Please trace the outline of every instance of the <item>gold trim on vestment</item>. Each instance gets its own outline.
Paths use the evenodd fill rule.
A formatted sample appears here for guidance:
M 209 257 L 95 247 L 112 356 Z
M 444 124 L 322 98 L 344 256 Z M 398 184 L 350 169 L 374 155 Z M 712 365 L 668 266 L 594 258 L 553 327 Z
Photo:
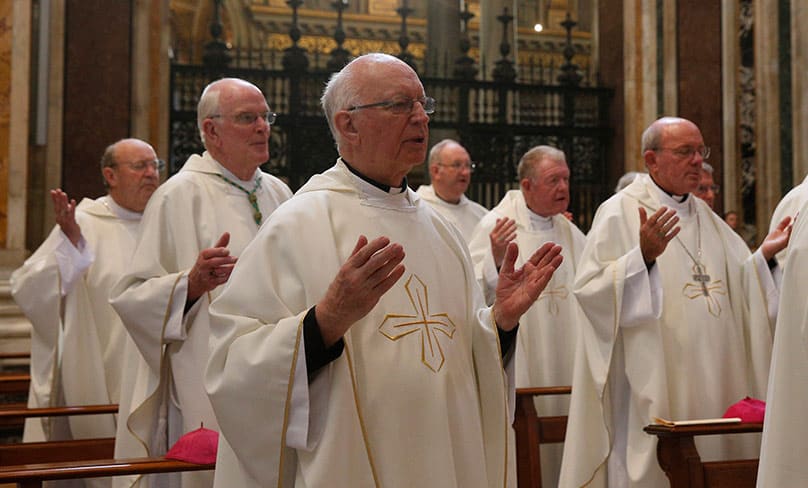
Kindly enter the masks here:
M 301 318 L 297 328 L 295 345 L 289 373 L 286 399 L 285 401 L 283 422 L 281 434 L 279 455 L 278 468 L 278 488 L 282 488 L 283 484 L 283 469 L 286 447 L 286 437 L 289 418 L 289 414 L 291 407 L 291 400 L 295 378 L 296 369 L 303 328 L 303 318 Z
M 369 438 L 366 427 L 360 404 L 356 379 L 350 352 L 347 342 L 345 342 L 344 349 L 349 370 L 352 386 L 355 406 L 360 427 L 374 483 L 377 488 L 381 487 L 380 486 L 372 454 L 369 443 Z

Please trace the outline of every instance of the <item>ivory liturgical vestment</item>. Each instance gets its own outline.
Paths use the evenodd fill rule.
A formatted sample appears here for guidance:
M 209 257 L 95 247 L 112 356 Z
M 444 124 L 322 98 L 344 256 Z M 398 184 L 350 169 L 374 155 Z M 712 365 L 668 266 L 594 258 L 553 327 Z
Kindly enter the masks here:
M 801 210 L 790 239 L 788 260 L 783 274 L 782 291 L 778 315 L 766 403 L 766 409 L 757 486 L 763 488 L 794 486 L 805 486 L 808 482 L 808 465 L 805 458 L 805 443 L 808 436 L 808 426 L 803 418 L 808 410 L 808 321 L 808 301 L 806 297 L 806 268 L 808 260 L 808 208 L 804 204 Z
M 11 277 L 12 294 L 32 324 L 30 407 L 44 407 L 61 405 L 84 405 L 117 403 L 119 398 L 123 348 L 128 337 L 117 315 L 108 302 L 109 289 L 127 268 L 134 249 L 141 215 L 121 208 L 108 195 L 95 200 L 83 199 L 77 207 L 75 215 L 83 236 L 83 251 L 78 251 L 57 225 L 39 248 Z M 115 420 L 112 415 L 60 418 L 39 418 L 26 420 L 25 442 L 115 436 Z
M 576 266 L 583 249 L 585 237 L 579 229 L 561 214 L 545 218 L 531 212 L 527 206 L 521 190 L 510 190 L 493 210 L 481 220 L 470 243 L 470 249 L 476 277 L 483 288 L 488 301 L 492 303 L 498 279 L 498 275 L 491 251 L 489 235 L 498 218 L 509 217 L 517 224 L 516 239 L 520 252 L 517 265 L 522 266 L 526 258 L 546 242 L 553 242 L 562 246 L 564 260 L 539 298 L 521 318 L 516 345 L 515 368 L 516 388 L 572 385 L 577 328 L 585 319 L 572 292 Z M 541 445 L 542 486 L 557 486 L 563 445 Z M 560 395 L 534 398 L 538 414 L 545 416 L 568 415 L 569 397 Z
M 145 360 L 124 380 L 131 394 L 121 406 L 129 412 L 128 424 L 119 429 L 116 441 L 116 457 L 133 457 L 163 454 L 180 435 L 199 428 L 202 422 L 206 428 L 217 430 L 217 423 L 203 386 L 203 372 L 208 358 L 209 302 L 223 287 L 202 295 L 185 313 L 189 272 L 202 249 L 214 246 L 224 232 L 230 232 L 229 251 L 238 257 L 259 228 L 253 218 L 254 210 L 245 193 L 217 176 L 225 174 L 224 169 L 206 151 L 202 156 L 192 155 L 180 171 L 160 187 L 151 198 L 144 213 L 141 235 L 131 264 L 112 292 L 112 302 Z M 256 195 L 259 208 L 265 217 L 292 195 L 290 189 L 276 177 L 263 173 Z M 210 477 L 210 473 L 183 473 L 184 481 L 200 475 Z M 183 485 L 195 488 L 202 482 L 183 481 Z
M 780 201 L 774 211 L 770 223 L 770 231 L 774 230 L 783 218 L 787 216 L 795 218 L 805 203 L 808 202 L 808 175 L 804 180 L 789 191 Z M 782 269 L 785 270 L 787 258 L 791 245 L 777 254 L 777 258 Z
M 471 200 L 464 195 L 461 195 L 460 200 L 457 204 L 452 204 L 441 199 L 436 193 L 432 185 L 421 185 L 417 191 L 418 195 L 432 206 L 437 211 L 458 228 L 466 243 L 468 243 L 476 226 L 480 220 L 488 211 L 485 207 Z
M 680 203 L 657 188 L 648 175 L 643 175 L 599 207 L 584 249 L 575 284 L 575 293 L 592 326 L 581 330 L 560 483 L 560 487 L 599 486 L 657 488 L 668 483 L 656 460 L 656 438 L 641 431 L 655 417 L 678 420 L 721 417 L 727 407 L 748 395 L 759 398 L 765 393 L 771 347 L 774 317 L 767 312 L 767 300 L 778 299 L 771 276 L 760 253 L 752 256 L 740 237 L 701 200 L 690 196 Z M 668 245 L 648 272 L 639 247 L 639 206 L 645 207 L 649 216 L 663 205 L 676 210 L 681 231 Z M 758 438 L 733 438 L 724 443 L 720 435 L 696 440 L 703 459 L 755 457 Z
M 212 354 L 206 375 L 206 384 L 222 433 L 217 461 L 216 487 L 267 487 L 505 487 L 506 481 L 508 420 L 506 379 L 492 317 L 475 281 L 466 245 L 455 228 L 410 190 L 391 195 L 359 179 L 341 162 L 323 174 L 314 176 L 298 193 L 274 213 L 242 255 L 228 286 L 212 306 Z M 365 317 L 354 324 L 344 337 L 344 349 L 339 357 L 321 369 L 309 386 L 306 376 L 302 318 L 322 298 L 341 265 L 347 260 L 360 234 L 371 240 L 382 235 L 404 246 L 406 273 Z

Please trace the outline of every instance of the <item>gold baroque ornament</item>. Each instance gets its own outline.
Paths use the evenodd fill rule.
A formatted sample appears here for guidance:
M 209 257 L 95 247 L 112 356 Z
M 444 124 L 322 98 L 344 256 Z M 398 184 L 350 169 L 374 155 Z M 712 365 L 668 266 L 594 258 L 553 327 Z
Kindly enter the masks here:
M 379 329 L 382 334 L 392 341 L 396 341 L 411 334 L 418 333 L 421 341 L 421 362 L 434 372 L 439 371 L 444 363 L 445 358 L 439 338 L 439 333 L 451 339 L 456 329 L 455 325 L 446 313 L 430 313 L 429 304 L 428 288 L 414 273 L 408 279 L 404 286 L 411 304 L 414 310 L 414 314 L 387 314 Z

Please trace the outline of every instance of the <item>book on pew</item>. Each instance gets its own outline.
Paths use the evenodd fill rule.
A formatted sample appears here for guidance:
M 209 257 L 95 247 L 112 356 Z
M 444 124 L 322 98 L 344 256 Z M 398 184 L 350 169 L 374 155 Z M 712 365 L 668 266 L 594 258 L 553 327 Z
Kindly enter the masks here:
M 656 424 L 658 424 L 670 427 L 679 426 L 697 425 L 720 424 L 726 424 L 741 423 L 742 419 L 738 417 L 724 418 L 693 419 L 691 420 L 670 420 L 654 417 L 653 419 Z

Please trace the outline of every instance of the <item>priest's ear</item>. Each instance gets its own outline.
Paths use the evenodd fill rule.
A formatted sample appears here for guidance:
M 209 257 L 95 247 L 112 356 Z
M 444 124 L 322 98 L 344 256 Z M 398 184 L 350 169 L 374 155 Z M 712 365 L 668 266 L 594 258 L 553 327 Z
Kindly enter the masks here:
M 117 180 L 118 176 L 114 168 L 110 166 L 104 166 L 102 169 L 102 175 L 104 179 L 104 184 L 105 188 L 115 188 L 118 184 Z
M 221 128 L 212 117 L 208 117 L 203 120 L 201 130 L 203 137 L 203 144 L 207 150 L 213 147 L 217 147 L 221 145 Z
M 654 174 L 657 170 L 659 165 L 659 161 L 657 159 L 657 152 L 651 149 L 647 149 L 643 154 L 644 161 L 647 169 L 650 174 Z
M 339 134 L 343 140 L 347 141 L 353 144 L 357 142 L 359 138 L 359 132 L 355 125 L 350 112 L 345 110 L 340 110 L 334 116 L 334 125 L 335 129 Z

